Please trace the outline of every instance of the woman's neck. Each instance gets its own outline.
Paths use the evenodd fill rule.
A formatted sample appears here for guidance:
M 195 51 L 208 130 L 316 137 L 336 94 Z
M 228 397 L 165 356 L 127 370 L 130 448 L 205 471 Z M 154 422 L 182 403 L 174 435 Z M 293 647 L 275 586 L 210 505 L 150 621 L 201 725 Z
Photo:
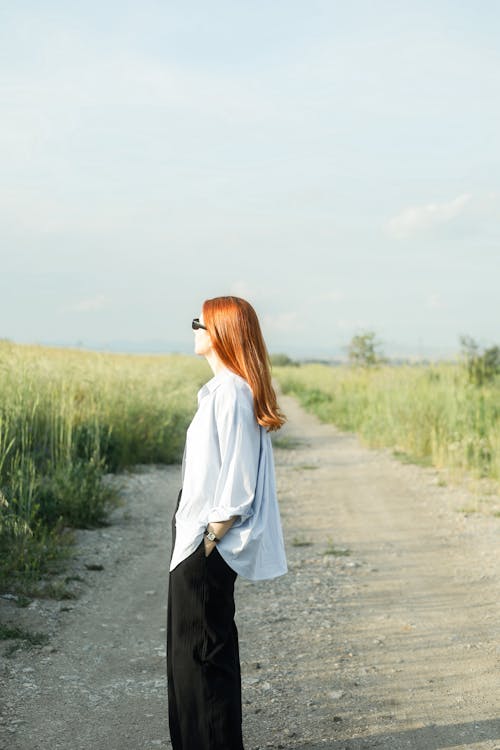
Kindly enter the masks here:
M 222 361 L 212 349 L 205 356 L 205 357 L 209 364 L 213 372 L 214 376 L 218 374 L 222 369 L 227 369 Z

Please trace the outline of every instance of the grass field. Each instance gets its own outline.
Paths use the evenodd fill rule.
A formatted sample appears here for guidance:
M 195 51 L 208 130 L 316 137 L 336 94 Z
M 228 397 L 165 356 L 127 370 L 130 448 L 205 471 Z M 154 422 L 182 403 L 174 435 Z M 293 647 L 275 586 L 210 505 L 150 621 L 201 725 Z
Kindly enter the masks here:
M 186 428 L 196 408 L 196 392 L 212 375 L 205 359 L 178 355 L 156 356 L 121 355 L 17 345 L 0 341 L 0 588 L 29 593 L 40 578 L 58 569 L 71 551 L 72 529 L 105 524 L 108 512 L 118 501 L 118 495 L 102 477 L 138 464 L 175 462 L 181 460 Z M 334 368 L 321 365 L 273 367 L 273 374 L 285 392 L 295 394 L 306 408 L 343 429 L 357 432 L 370 446 L 388 446 L 402 459 L 473 472 L 477 476 L 500 480 L 500 383 L 477 386 L 469 383 L 465 367 L 444 364 L 424 367 Z
M 500 477 L 500 381 L 481 386 L 470 384 L 466 369 L 458 364 L 441 364 L 429 366 L 385 366 L 373 368 L 330 367 L 323 365 L 306 365 L 299 367 L 274 367 L 274 375 L 285 393 L 295 394 L 304 406 L 325 421 L 335 423 L 340 429 L 357 432 L 368 445 L 375 447 L 390 447 L 401 458 L 420 463 L 470 472 L 479 477 L 487 477 L 498 481 Z
M 196 391 L 212 374 L 203 359 L 179 355 L 159 356 L 114 355 L 75 350 L 22 346 L 0 341 L 0 587 L 28 588 L 43 574 L 55 569 L 68 552 L 72 528 L 93 526 L 105 523 L 108 510 L 117 502 L 117 494 L 102 479 L 104 474 L 142 463 L 169 463 L 181 460 L 187 426 L 196 408 Z

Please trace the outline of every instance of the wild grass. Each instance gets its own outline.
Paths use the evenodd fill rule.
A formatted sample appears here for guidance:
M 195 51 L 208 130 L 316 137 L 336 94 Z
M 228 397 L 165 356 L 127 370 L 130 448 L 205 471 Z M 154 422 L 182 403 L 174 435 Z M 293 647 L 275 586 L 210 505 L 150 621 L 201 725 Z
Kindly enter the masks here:
M 0 589 L 27 595 L 52 589 L 36 584 L 41 578 L 62 569 L 70 553 L 75 528 L 105 525 L 110 510 L 120 501 L 113 483 L 102 481 L 105 474 L 147 463 L 171 463 L 181 460 L 186 428 L 196 408 L 196 391 L 212 376 L 204 359 L 179 355 L 157 356 L 120 355 L 19 345 L 0 340 Z M 272 368 L 284 392 L 295 393 L 304 405 L 324 420 L 359 433 L 370 446 L 389 446 L 403 459 L 468 470 L 499 481 L 500 477 L 500 384 L 470 384 L 465 368 L 454 366 L 355 368 L 308 365 Z M 297 448 L 296 440 L 280 436 L 274 444 L 282 448 Z
M 49 638 L 47 634 L 40 632 L 32 632 L 24 630 L 18 627 L 11 627 L 0 624 L 0 641 L 15 641 L 6 649 L 2 655 L 10 657 L 17 651 L 21 649 L 29 650 L 34 646 L 40 646 L 45 645 L 49 642 Z
M 271 437 L 273 446 L 275 448 L 287 450 L 292 450 L 302 445 L 303 445 L 303 441 L 293 437 L 286 436 L 280 437 L 276 437 L 272 435 Z
M 474 476 L 500 480 L 500 383 L 498 379 L 487 384 L 478 385 L 470 382 L 465 368 L 458 364 L 443 364 L 427 366 L 383 366 L 375 368 L 334 367 L 312 364 L 299 367 L 276 367 L 272 372 L 284 392 L 296 395 L 303 405 L 324 421 L 334 423 L 341 429 L 358 433 L 368 445 L 375 447 L 390 447 L 402 460 L 471 472 Z
M 329 555 L 339 557 L 350 556 L 351 552 L 348 548 L 336 547 L 332 539 L 330 537 L 328 540 L 328 544 L 327 548 L 323 551 L 323 555 Z
M 313 542 L 308 539 L 301 537 L 294 537 L 291 542 L 291 546 L 296 547 L 308 547 L 313 545 Z
M 71 529 L 105 524 L 109 509 L 118 503 L 117 491 L 102 476 L 142 463 L 172 463 L 180 460 L 187 426 L 196 408 L 196 390 L 211 376 L 204 360 L 180 355 L 158 356 L 115 355 L 81 351 L 17 345 L 2 341 L 0 345 L 0 588 L 24 590 L 42 575 L 58 569 L 68 555 L 73 535 Z

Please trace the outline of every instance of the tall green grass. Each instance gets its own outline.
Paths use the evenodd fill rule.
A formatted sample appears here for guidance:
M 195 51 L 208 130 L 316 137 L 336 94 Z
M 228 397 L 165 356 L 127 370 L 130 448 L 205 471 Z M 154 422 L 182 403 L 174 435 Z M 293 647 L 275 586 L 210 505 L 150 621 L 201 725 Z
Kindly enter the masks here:
M 429 366 L 386 366 L 375 368 L 330 367 L 323 365 L 307 365 L 299 367 L 274 367 L 274 375 L 285 393 L 295 394 L 304 406 L 325 421 L 334 423 L 341 429 L 357 432 L 370 445 L 376 447 L 390 447 L 414 461 L 471 472 L 477 476 L 500 480 L 500 382 L 479 386 L 470 383 L 466 369 L 460 365 L 441 364 Z
M 187 426 L 196 408 L 196 391 L 210 375 L 205 360 L 180 355 L 158 356 L 130 356 L 16 345 L 0 341 L 0 587 L 20 585 L 54 569 L 68 551 L 64 542 L 71 542 L 71 528 L 96 526 L 105 522 L 109 509 L 117 504 L 117 493 L 102 479 L 106 472 L 115 472 L 138 463 L 170 463 L 180 460 Z
M 119 501 L 116 492 L 102 476 L 142 463 L 170 463 L 180 460 L 188 424 L 196 408 L 196 390 L 212 376 L 204 359 L 179 355 L 159 356 L 112 355 L 74 350 L 22 346 L 0 341 L 0 588 L 21 590 L 40 577 L 57 569 L 68 554 L 74 528 L 105 524 L 108 512 Z M 415 460 L 472 471 L 478 475 L 500 480 L 500 384 L 471 385 L 464 367 L 445 365 L 426 367 L 384 367 L 368 370 L 318 365 L 296 367 L 275 367 L 272 372 L 285 392 L 296 394 L 303 404 L 322 419 L 359 433 L 372 446 L 389 446 Z

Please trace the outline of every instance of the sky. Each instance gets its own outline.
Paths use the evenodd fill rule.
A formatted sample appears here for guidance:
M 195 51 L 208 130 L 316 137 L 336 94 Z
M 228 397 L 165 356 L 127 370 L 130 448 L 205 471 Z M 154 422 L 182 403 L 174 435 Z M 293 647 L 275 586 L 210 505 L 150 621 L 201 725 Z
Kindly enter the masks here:
M 0 337 L 15 341 L 143 351 L 192 351 L 191 319 L 199 313 L 204 299 L 230 294 L 247 298 L 257 310 L 269 350 L 299 357 L 338 357 L 355 334 L 374 330 L 388 356 L 452 356 L 460 349 L 459 336 L 470 335 L 484 347 L 500 343 L 500 47 L 498 43 L 500 4 L 494 0 L 474 4 L 460 0 L 311 0 L 115 1 L 27 1 L 0 4 Z

